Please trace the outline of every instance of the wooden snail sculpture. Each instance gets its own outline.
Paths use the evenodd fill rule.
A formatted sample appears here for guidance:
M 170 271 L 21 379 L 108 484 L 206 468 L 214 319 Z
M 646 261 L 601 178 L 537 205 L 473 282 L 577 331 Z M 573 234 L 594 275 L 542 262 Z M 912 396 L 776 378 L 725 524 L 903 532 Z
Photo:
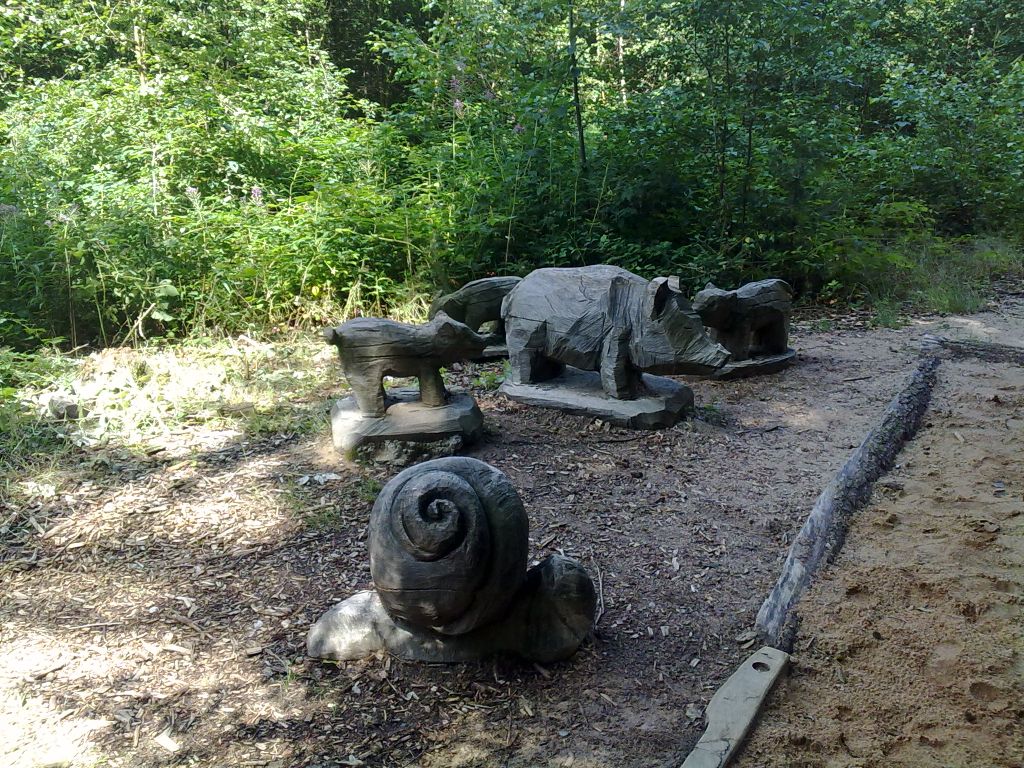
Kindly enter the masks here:
M 520 498 L 505 474 L 479 460 L 463 457 L 436 459 L 408 468 L 388 482 L 374 504 L 369 527 L 370 570 L 377 591 L 358 593 L 325 613 L 309 631 L 306 650 L 311 657 L 342 660 L 359 658 L 382 649 L 407 659 L 440 662 L 475 660 L 497 652 L 513 653 L 534 661 L 549 662 L 571 657 L 592 629 L 596 604 L 595 587 L 583 567 L 568 557 L 554 555 L 527 571 L 528 521 Z

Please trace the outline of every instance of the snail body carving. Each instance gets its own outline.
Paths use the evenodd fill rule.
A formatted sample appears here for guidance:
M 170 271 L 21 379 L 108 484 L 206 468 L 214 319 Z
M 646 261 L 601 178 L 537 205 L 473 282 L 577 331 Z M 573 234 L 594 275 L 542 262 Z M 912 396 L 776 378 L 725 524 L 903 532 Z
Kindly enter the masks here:
M 369 541 L 371 575 L 385 607 L 394 618 L 448 635 L 464 634 L 500 616 L 524 580 L 528 550 L 528 522 L 522 502 L 506 476 L 483 462 L 471 458 L 451 457 L 409 467 L 391 480 L 378 496 L 371 515 Z
M 535 661 L 550 662 L 572 656 L 592 629 L 597 593 L 584 568 L 569 558 L 553 555 L 528 571 L 528 519 L 519 495 L 503 472 L 468 456 L 432 460 L 406 469 L 389 481 L 377 498 L 371 514 L 368 537 L 371 573 L 376 590 L 358 593 L 329 610 L 309 630 L 306 653 L 315 658 L 354 659 L 384 649 L 404 658 L 438 662 L 475 660 L 497 652 L 512 652 Z

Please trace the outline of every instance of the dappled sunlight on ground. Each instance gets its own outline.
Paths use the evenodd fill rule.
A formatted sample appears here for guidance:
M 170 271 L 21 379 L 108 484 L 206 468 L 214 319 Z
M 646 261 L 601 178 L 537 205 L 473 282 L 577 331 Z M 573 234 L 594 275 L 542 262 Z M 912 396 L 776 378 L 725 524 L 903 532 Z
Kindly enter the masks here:
M 11 768 L 35 768 L 42 765 L 93 765 L 99 761 L 100 753 L 88 739 L 95 731 L 109 727 L 109 721 L 79 716 L 63 708 L 60 698 L 49 698 L 25 692 L 24 683 L 43 679 L 69 667 L 76 662 L 74 647 L 28 628 L 15 639 L 3 631 L 0 635 L 0 763 Z M 89 673 L 106 671 L 109 665 L 94 659 L 79 662 L 89 667 Z
M 1001 305 L 973 315 L 967 316 L 928 317 L 911 320 L 909 325 L 915 332 L 936 334 L 959 340 L 974 340 L 1013 345 L 1020 345 L 1024 342 L 1020 325 L 1021 307 L 1024 307 L 1024 299 L 1018 294 L 1004 300 Z
M 744 768 L 788 768 L 793 765 L 1020 766 L 1024 755 L 1024 732 L 1020 727 L 1024 689 L 1020 653 L 1024 646 L 1024 545 L 1024 474 L 1019 456 L 1024 432 L 1024 370 L 1013 364 L 954 359 L 943 361 L 924 425 L 873 493 L 869 504 L 853 517 L 843 550 L 812 585 L 799 606 L 801 619 L 791 674 L 780 686 L 738 765 Z
M 0 762 L 37 766 L 52 741 L 81 752 L 70 765 L 146 766 L 175 761 L 199 765 L 355 765 L 636 767 L 675 762 L 697 738 L 709 695 L 748 651 L 738 641 L 775 576 L 789 542 L 820 490 L 857 444 L 916 364 L 921 325 L 895 330 L 857 327 L 822 333 L 796 327 L 797 364 L 783 373 L 743 382 L 693 381 L 698 417 L 668 430 L 641 434 L 507 401 L 491 386 L 501 367 L 451 370 L 449 386 L 472 390 L 488 420 L 487 437 L 471 453 L 509 473 L 531 516 L 531 559 L 557 551 L 576 557 L 599 579 L 604 612 L 595 635 L 571 661 L 545 668 L 509 660 L 451 667 L 410 664 L 381 656 L 336 666 L 304 657 L 305 630 L 326 608 L 370 584 L 365 531 L 372 502 L 393 469 L 344 463 L 331 448 L 324 414 L 340 387 L 333 359 L 304 358 L 310 377 L 273 375 L 284 354 L 263 355 L 252 381 L 277 383 L 272 407 L 260 405 L 248 414 L 193 411 L 181 400 L 163 415 L 166 431 L 151 419 L 142 444 L 119 442 L 115 427 L 100 443 L 61 447 L 10 479 L 0 503 L 0 724 L 12 730 Z M 135 364 L 126 350 L 117 359 L 130 370 Z M 186 350 L 175 365 L 189 368 Z

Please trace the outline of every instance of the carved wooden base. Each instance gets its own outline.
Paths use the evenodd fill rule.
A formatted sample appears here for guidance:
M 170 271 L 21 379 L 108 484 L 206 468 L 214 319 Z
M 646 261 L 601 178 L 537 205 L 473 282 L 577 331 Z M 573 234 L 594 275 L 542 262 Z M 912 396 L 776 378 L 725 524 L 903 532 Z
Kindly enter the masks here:
M 565 371 L 553 379 L 535 384 L 516 384 L 506 381 L 501 388 L 502 393 L 511 399 L 528 404 L 558 409 L 569 413 L 597 418 L 617 426 L 638 429 L 659 429 L 673 426 L 693 407 L 694 397 L 690 388 L 671 379 L 645 374 L 642 378 L 649 395 L 630 400 L 611 398 L 603 391 L 599 372 L 566 367 Z
M 362 415 L 353 395 L 335 402 L 331 410 L 332 439 L 336 449 L 349 458 L 365 455 L 365 447 L 386 446 L 393 450 L 384 451 L 386 455 L 408 453 L 408 451 L 393 451 L 394 444 L 417 444 L 428 443 L 440 445 L 445 449 L 441 453 L 450 453 L 479 439 L 483 430 L 483 417 L 474 399 L 465 393 L 453 393 L 446 405 L 438 407 L 424 405 L 418 400 L 419 392 L 415 387 L 389 390 L 387 400 L 387 411 L 383 417 L 370 417 Z
M 370 591 L 359 592 L 327 611 L 309 630 L 306 643 L 307 655 L 316 659 L 353 660 L 384 650 L 404 659 L 440 663 L 476 661 L 498 653 L 512 653 L 533 661 L 549 663 L 567 658 L 574 654 L 592 629 L 597 601 L 594 585 L 586 571 L 575 560 L 553 554 L 527 572 L 525 581 L 514 597 L 506 615 L 498 620 L 462 635 L 444 635 L 393 619 L 385 609 L 379 595 Z
M 728 363 L 721 369 L 709 378 L 717 380 L 730 380 L 774 373 L 778 372 L 791 365 L 797 354 L 795 350 L 789 348 L 785 353 L 755 357 L 745 360 Z

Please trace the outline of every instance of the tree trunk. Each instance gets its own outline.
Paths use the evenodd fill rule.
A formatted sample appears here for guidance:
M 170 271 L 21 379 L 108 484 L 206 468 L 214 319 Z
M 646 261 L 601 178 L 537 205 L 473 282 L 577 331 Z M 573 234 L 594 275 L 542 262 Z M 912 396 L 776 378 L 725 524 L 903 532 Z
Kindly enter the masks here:
M 580 98 L 579 93 L 579 74 L 576 50 L 576 35 L 574 7 L 570 4 L 569 13 L 569 33 L 571 60 L 571 70 L 573 90 L 573 99 L 578 140 L 579 153 L 581 170 L 585 172 L 587 168 L 587 160 Z

